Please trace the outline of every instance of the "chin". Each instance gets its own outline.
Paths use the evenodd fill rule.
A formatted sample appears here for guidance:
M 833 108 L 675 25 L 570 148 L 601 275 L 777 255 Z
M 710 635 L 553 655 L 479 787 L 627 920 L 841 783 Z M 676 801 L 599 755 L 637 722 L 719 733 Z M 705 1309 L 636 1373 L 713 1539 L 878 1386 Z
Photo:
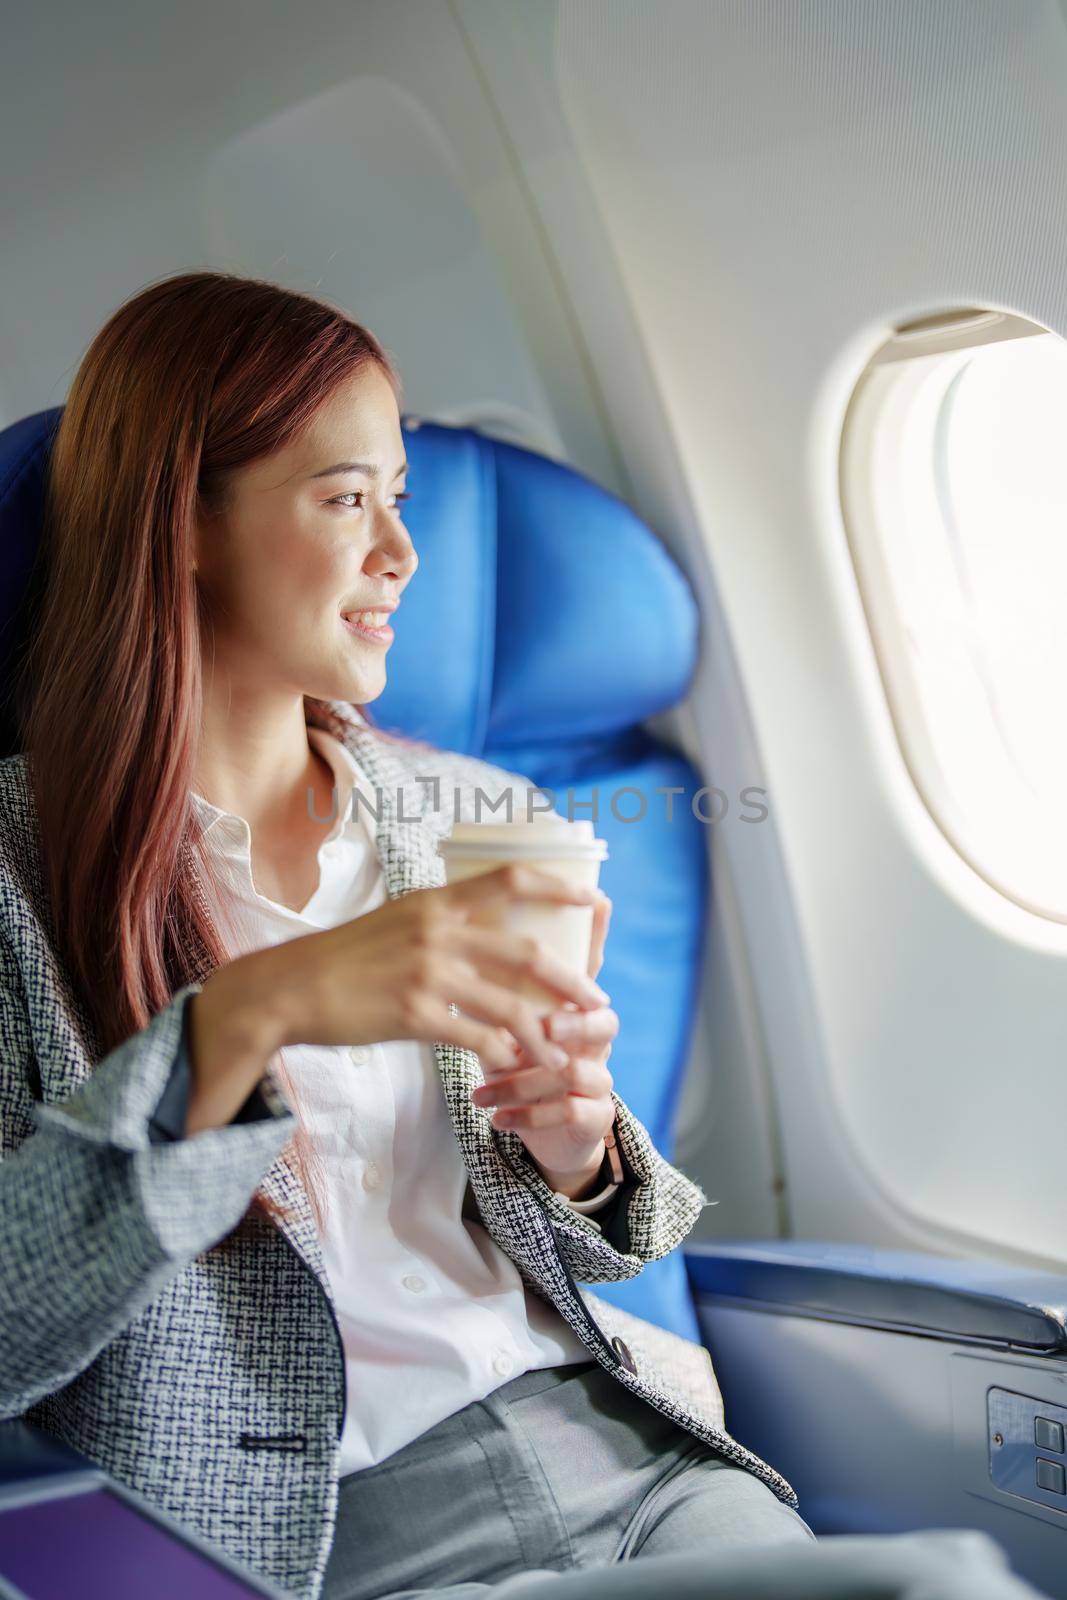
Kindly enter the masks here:
M 351 674 L 341 676 L 335 680 L 327 693 L 320 693 L 315 696 L 321 699 L 333 699 L 356 705 L 367 704 L 378 698 L 384 691 L 387 681 L 387 676 L 384 670 L 373 674 L 369 673 L 354 678 Z

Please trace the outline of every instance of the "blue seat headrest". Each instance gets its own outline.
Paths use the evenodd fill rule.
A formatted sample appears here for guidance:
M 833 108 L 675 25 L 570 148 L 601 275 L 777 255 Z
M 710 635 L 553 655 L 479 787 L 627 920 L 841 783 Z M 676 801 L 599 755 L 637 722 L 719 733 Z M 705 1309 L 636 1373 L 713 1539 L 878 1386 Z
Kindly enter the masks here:
M 478 754 L 542 742 L 567 743 L 609 737 L 678 702 L 693 672 L 697 644 L 698 612 L 687 582 L 660 542 L 624 503 L 568 466 L 475 432 L 407 418 L 404 431 L 411 496 L 404 517 L 420 555 L 420 567 L 402 600 L 386 689 L 374 714 L 442 747 Z

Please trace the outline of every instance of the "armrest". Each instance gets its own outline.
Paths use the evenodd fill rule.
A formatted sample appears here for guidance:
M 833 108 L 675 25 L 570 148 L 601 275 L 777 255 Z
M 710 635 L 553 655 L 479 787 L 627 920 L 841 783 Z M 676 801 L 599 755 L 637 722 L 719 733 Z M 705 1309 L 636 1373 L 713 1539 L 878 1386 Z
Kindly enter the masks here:
M 754 1309 L 919 1334 L 923 1336 L 1017 1348 L 1038 1354 L 1067 1355 L 1067 1277 L 981 1258 L 961 1259 L 914 1252 L 808 1240 L 715 1241 L 686 1247 L 684 1257 L 693 1296 L 741 1302 Z

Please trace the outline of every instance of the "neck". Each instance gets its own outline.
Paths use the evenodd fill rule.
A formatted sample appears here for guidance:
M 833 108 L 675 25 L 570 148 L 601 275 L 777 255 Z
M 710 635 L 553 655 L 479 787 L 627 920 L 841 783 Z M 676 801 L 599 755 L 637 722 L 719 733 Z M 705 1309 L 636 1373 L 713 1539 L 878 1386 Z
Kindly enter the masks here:
M 240 691 L 230 684 L 221 695 L 205 684 L 202 731 L 196 766 L 195 790 L 212 803 L 245 818 L 253 832 L 283 825 L 294 809 L 306 805 L 307 785 L 322 789 L 322 759 L 309 746 L 302 695 L 262 689 Z M 327 773 L 327 788 L 332 782 L 332 774 Z

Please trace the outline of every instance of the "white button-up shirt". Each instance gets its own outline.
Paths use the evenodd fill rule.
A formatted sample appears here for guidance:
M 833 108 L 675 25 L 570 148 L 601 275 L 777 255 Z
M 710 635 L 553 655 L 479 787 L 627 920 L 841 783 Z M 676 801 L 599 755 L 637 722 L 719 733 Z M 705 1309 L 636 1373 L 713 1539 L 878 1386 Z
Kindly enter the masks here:
M 527 1370 L 591 1360 L 590 1353 L 556 1307 L 524 1285 L 518 1269 L 479 1223 L 462 1215 L 468 1174 L 452 1127 L 432 1044 L 401 1040 L 352 1047 L 288 1046 L 283 1053 L 301 1120 L 310 1133 L 325 1185 L 325 1215 L 320 1231 L 326 1268 L 334 1295 L 346 1360 L 348 1401 L 341 1442 L 341 1474 L 377 1464 L 440 1421 Z M 335 772 L 336 814 L 319 850 L 320 883 L 299 913 L 257 892 L 251 871 L 251 831 L 246 821 L 194 794 L 193 805 L 232 888 L 244 950 L 259 949 L 350 920 L 383 904 L 388 897 L 376 846 L 373 810 L 353 802 L 353 785 L 374 802 L 373 790 L 348 750 L 325 730 L 309 725 L 308 738 Z

